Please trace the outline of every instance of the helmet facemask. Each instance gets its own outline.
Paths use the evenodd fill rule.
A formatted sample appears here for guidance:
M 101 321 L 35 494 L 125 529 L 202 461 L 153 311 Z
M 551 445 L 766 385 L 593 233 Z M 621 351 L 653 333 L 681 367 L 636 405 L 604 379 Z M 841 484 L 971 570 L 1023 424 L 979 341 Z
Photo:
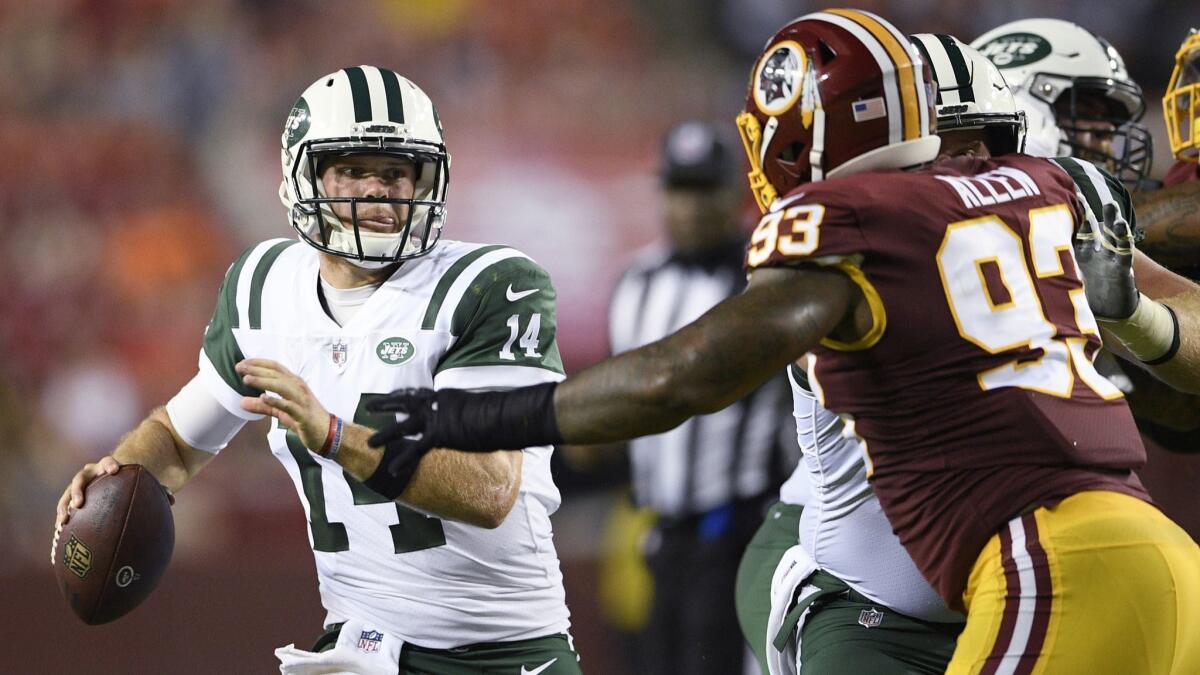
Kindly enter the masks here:
M 380 268 L 429 253 L 438 241 L 445 218 L 450 159 L 443 138 L 441 122 L 430 98 L 413 83 L 391 70 L 367 65 L 342 69 L 319 78 L 305 90 L 291 110 L 281 137 L 281 165 L 283 176 L 279 196 L 288 212 L 291 225 L 305 242 L 326 254 L 341 257 L 363 268 Z M 352 172 L 334 178 L 342 186 L 329 195 L 320 173 L 329 162 L 339 160 L 348 168 L 359 166 L 367 172 L 362 177 L 381 181 L 388 187 L 383 193 L 367 189 Z M 408 168 L 399 176 L 379 175 L 376 170 L 392 174 L 396 159 L 413 167 L 412 193 L 407 190 Z M 394 180 L 405 181 L 397 191 Z
M 1127 185 L 1137 186 L 1147 177 L 1151 169 L 1153 141 L 1149 129 L 1140 122 L 1145 112 L 1145 102 L 1140 88 L 1133 82 L 1094 77 L 1068 77 L 1047 73 L 1036 73 L 1029 91 L 1032 96 L 1050 105 L 1072 156 L 1099 164 Z M 1101 136 L 1108 147 L 1102 148 L 1081 139 L 1090 136 Z
M 1162 101 L 1171 150 L 1176 159 L 1195 163 L 1200 161 L 1200 32 L 1192 29 L 1176 55 L 1176 62 L 1165 94 Z
M 430 144 L 385 137 L 365 136 L 311 140 L 300 144 L 288 178 L 296 199 L 291 211 L 292 225 L 309 244 L 324 252 L 346 258 L 364 267 L 378 267 L 427 254 L 438 240 L 445 215 L 445 198 L 448 179 L 448 160 L 443 148 Z M 414 164 L 416 171 L 413 195 L 406 199 L 383 197 L 332 197 L 325 194 L 320 172 L 329 159 L 356 154 L 391 156 Z M 360 206 L 379 203 L 386 204 L 405 214 L 394 233 L 374 232 L 360 225 Z M 350 211 L 349 223 L 334 213 L 334 204 L 347 204 Z

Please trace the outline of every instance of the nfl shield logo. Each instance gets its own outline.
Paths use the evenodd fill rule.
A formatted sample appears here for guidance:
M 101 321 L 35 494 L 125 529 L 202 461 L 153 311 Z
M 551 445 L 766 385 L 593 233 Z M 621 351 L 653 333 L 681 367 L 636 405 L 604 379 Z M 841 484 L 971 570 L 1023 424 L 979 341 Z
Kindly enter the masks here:
M 348 359 L 348 345 L 343 341 L 339 339 L 332 344 L 332 361 L 335 368 L 340 372 L 344 369 Z
M 880 625 L 884 616 L 884 613 L 872 607 L 872 608 L 861 611 L 858 621 L 859 624 L 867 628 L 876 627 Z
M 357 647 L 364 652 L 378 652 L 384 635 L 380 632 L 371 630 L 366 630 L 361 632 Z

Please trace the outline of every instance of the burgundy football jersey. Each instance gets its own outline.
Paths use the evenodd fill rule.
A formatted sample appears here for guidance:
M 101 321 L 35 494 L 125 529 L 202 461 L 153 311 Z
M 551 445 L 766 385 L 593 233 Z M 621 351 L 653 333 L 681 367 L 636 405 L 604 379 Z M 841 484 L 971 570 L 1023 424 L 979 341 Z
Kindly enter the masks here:
M 1200 164 L 1182 161 L 1178 161 L 1168 170 L 1163 182 L 1165 187 L 1200 179 Z
M 870 172 L 801 186 L 775 204 L 754 232 L 746 260 L 749 269 L 810 263 L 839 266 L 860 285 L 872 308 L 874 328 L 855 344 L 823 340 L 809 374 L 826 407 L 854 421 L 846 426 L 866 441 L 872 484 L 897 534 L 927 578 L 951 607 L 959 608 L 968 575 L 986 541 L 1012 517 L 1084 490 L 1113 490 L 1149 500 L 1133 470 L 1144 463 L 1145 451 L 1122 394 L 1091 365 L 1100 340 L 1073 256 L 1072 236 L 1083 215 L 1071 177 L 1049 160 L 1015 155 L 983 161 L 971 158 L 948 160 L 921 171 Z

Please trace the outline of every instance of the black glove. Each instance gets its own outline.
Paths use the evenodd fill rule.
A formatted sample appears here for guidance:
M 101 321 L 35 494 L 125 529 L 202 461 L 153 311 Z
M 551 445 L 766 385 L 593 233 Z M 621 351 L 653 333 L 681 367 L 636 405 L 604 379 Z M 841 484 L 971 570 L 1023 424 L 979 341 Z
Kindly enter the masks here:
M 1135 282 L 1132 265 L 1134 246 L 1134 236 L 1128 223 L 1121 217 L 1115 204 L 1105 204 L 1103 208 L 1103 222 L 1099 227 L 1099 233 L 1090 227 L 1081 227 L 1076 234 L 1074 245 L 1075 257 L 1082 275 L 1087 301 L 1094 315 L 1099 319 L 1120 320 L 1130 317 L 1137 308 L 1140 296 Z
M 399 413 L 408 417 L 375 433 L 369 440 L 370 445 L 385 447 L 385 452 L 394 445 L 404 451 L 442 447 L 479 452 L 562 443 L 554 414 L 553 399 L 556 382 L 499 392 L 470 392 L 453 389 L 402 389 L 368 403 L 367 408 L 370 412 Z

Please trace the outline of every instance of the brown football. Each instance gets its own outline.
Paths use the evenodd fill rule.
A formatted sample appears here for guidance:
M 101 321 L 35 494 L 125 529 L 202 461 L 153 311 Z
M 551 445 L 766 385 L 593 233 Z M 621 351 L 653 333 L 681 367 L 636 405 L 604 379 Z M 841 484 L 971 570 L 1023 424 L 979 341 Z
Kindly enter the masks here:
M 156 586 L 171 559 L 174 542 L 174 526 L 167 491 L 150 473 L 138 464 L 122 465 L 116 474 L 100 476 L 86 487 L 83 507 L 72 511 L 67 523 L 59 534 L 55 549 L 54 567 L 59 584 L 72 609 L 85 623 L 93 625 L 110 622 L 126 614 L 143 602 Z

